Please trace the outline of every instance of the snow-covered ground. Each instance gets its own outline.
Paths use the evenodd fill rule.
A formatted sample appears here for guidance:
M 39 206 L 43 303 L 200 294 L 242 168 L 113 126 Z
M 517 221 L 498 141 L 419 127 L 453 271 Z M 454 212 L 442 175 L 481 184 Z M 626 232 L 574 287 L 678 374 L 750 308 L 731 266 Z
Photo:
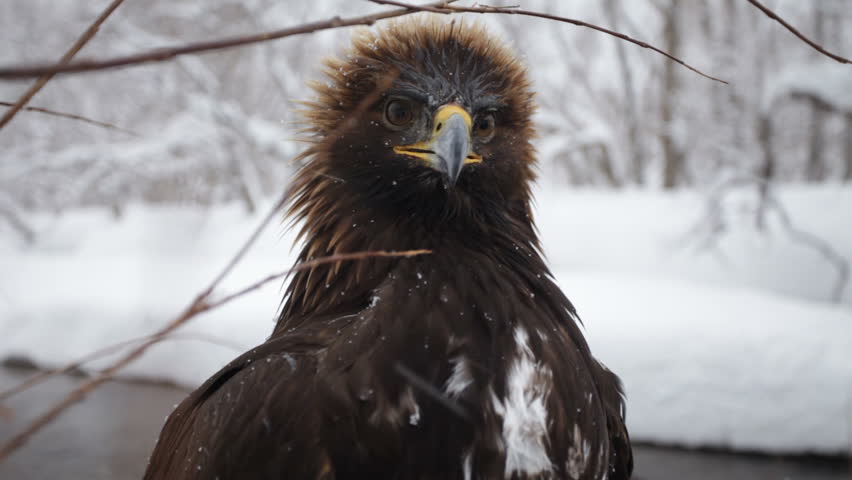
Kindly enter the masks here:
M 846 287 L 841 304 L 827 302 L 837 272 L 816 251 L 794 243 L 770 217 L 766 233 L 754 229 L 748 194 L 734 194 L 726 203 L 727 229 L 718 236 L 713 248 L 698 248 L 704 239 L 692 230 L 703 219 L 704 198 L 694 193 L 571 191 L 543 188 L 537 195 L 537 217 L 550 263 L 560 284 L 578 307 L 595 355 L 624 378 L 628 396 L 628 422 L 634 439 L 676 444 L 715 446 L 779 452 L 848 453 L 852 428 L 852 287 Z M 258 222 L 233 205 L 204 211 L 187 207 L 134 207 L 117 222 L 106 210 L 88 210 L 31 219 L 39 232 L 35 246 L 24 246 L 0 230 L 0 359 L 12 354 L 25 355 L 44 365 L 58 365 L 115 342 L 148 334 L 173 317 L 224 264 Z M 270 333 L 282 287 L 278 282 L 225 307 L 197 318 L 175 338 L 160 344 L 126 370 L 126 375 L 170 379 L 190 386 L 200 382 L 226 362 Z M 797 227 L 817 234 L 848 258 L 852 258 L 852 222 L 848 217 L 852 188 L 824 187 L 817 189 L 790 186 L 779 193 Z M 223 286 L 224 293 L 292 265 L 292 235 L 278 223 L 269 227 L 256 247 Z M 108 358 L 93 362 L 93 368 L 105 365 Z

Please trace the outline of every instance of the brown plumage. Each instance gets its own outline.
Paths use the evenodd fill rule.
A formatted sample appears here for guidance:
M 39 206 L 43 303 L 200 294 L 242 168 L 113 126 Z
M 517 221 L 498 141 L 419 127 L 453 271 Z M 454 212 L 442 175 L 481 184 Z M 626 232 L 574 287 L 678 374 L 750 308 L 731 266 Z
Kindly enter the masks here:
M 530 212 L 530 184 L 535 178 L 531 88 L 524 69 L 513 55 L 480 27 L 420 18 L 358 33 L 349 52 L 326 63 L 326 80 L 314 85 L 318 98 L 307 106 L 308 129 L 314 141 L 291 188 L 290 217 L 302 224 L 300 261 L 340 253 L 373 250 L 432 249 L 433 255 L 411 258 L 383 258 L 318 266 L 296 274 L 288 287 L 277 326 L 269 340 L 229 364 L 188 397 L 167 420 L 145 477 L 150 479 L 313 478 L 465 479 L 480 478 L 628 479 L 633 459 L 624 423 L 622 395 L 618 378 L 593 358 L 579 328 L 575 309 L 555 284 L 543 260 Z

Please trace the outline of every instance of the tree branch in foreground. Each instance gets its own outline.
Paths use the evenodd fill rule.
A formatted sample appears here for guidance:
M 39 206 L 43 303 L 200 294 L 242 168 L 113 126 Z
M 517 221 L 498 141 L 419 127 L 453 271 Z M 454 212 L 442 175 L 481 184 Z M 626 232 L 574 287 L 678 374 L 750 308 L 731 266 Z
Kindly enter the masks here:
M 274 280 L 279 279 L 291 273 L 310 268 L 323 264 L 358 260 L 377 257 L 409 257 L 430 254 L 430 250 L 410 250 L 397 252 L 377 251 L 356 252 L 329 256 L 301 263 L 289 270 L 268 276 L 244 288 L 217 301 L 208 302 L 209 293 L 213 290 L 209 288 L 199 294 L 195 299 L 181 314 L 128 353 L 115 363 L 72 391 L 61 401 L 35 420 L 26 428 L 12 438 L 0 448 L 0 460 L 4 459 L 17 449 L 24 445 L 29 438 L 49 423 L 65 410 L 82 399 L 89 393 L 110 379 L 121 369 L 141 356 L 153 345 L 161 341 L 192 318 L 209 310 L 220 307 Z
M 129 346 L 151 339 L 153 335 L 149 334 L 114 343 L 78 358 L 60 367 L 49 369 L 41 370 L 14 386 L 0 393 L 0 403 L 14 396 L 30 389 L 50 378 L 78 370 L 85 364 L 93 361 L 119 352 Z M 168 340 L 196 340 L 235 350 L 240 352 L 244 351 L 241 347 L 223 339 L 208 335 L 194 334 L 180 335 L 176 334 L 169 337 Z
M 113 0 L 107 7 L 81 35 L 59 61 L 58 65 L 66 65 L 94 36 L 105 21 L 121 4 L 125 0 Z M 44 72 L 41 77 L 38 79 L 0 119 L 0 130 L 11 121 L 14 117 L 51 79 L 55 75 L 51 72 Z
M 208 301 L 213 292 L 242 259 L 255 243 L 264 229 L 286 204 L 290 197 L 290 190 L 285 190 L 247 239 L 227 263 L 223 269 L 194 299 L 181 313 L 142 343 L 113 363 L 93 378 L 74 389 L 42 415 L 36 418 L 25 428 L 0 447 L 0 462 L 27 442 L 31 437 L 88 394 L 112 378 L 119 371 L 140 357 L 153 345 L 159 342 L 200 313 L 219 307 L 283 275 L 322 264 L 356 260 L 373 257 L 407 257 L 432 253 L 426 250 L 415 250 L 400 252 L 356 252 L 329 256 L 300 263 L 287 272 L 270 276 L 220 300 L 212 302 Z M 397 75 L 389 75 L 384 78 L 371 93 L 363 98 L 348 118 L 326 135 L 325 140 L 308 151 L 316 151 L 326 143 L 335 140 L 338 136 L 352 128 L 370 105 L 391 86 Z
M 502 14 L 528 16 L 547 19 L 592 29 L 612 36 L 658 53 L 694 72 L 704 77 L 725 84 L 729 82 L 704 73 L 686 63 L 682 60 L 650 44 L 633 38 L 625 34 L 579 20 L 538 12 L 523 10 L 514 7 L 497 7 L 489 6 L 465 7 L 452 5 L 434 6 L 418 6 L 394 0 L 368 0 L 374 3 L 397 6 L 424 11 L 447 14 L 459 13 Z
M 800 32 L 770 9 L 756 0 L 746 0 L 760 10 L 768 17 L 776 21 L 801 40 L 822 54 L 839 62 L 845 64 L 852 64 L 852 60 L 827 51 L 821 46 Z
M 92 119 L 79 115 L 61 112 L 40 107 L 26 106 L 19 109 L 25 111 L 43 113 L 49 115 L 80 121 L 108 129 L 119 131 L 126 134 L 138 137 L 140 136 L 138 133 L 113 124 Z M 0 106 L 15 108 L 16 103 L 0 101 Z
M 431 3 L 421 6 L 388 11 L 364 16 L 343 19 L 338 16 L 322 21 L 318 21 L 273 31 L 188 44 L 174 47 L 158 49 L 131 55 L 116 57 L 104 60 L 84 60 L 75 62 L 18 67 L 13 66 L 0 68 L 0 79 L 18 79 L 38 76 L 101 70 L 140 64 L 166 61 L 182 55 L 212 51 L 247 45 L 324 30 L 361 25 L 371 25 L 380 20 L 416 13 L 422 8 L 445 6 L 456 0 L 446 0 Z

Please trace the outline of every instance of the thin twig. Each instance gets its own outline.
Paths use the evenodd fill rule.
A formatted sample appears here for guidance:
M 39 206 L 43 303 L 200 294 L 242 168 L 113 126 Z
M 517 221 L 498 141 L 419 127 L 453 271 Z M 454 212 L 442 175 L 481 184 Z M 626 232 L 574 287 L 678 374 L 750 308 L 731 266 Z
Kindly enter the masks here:
M 14 212 L 12 208 L 7 208 L 3 206 L 0 206 L 0 216 L 6 219 L 7 221 L 20 235 L 27 244 L 31 244 L 35 241 L 36 235 L 35 231 L 30 225 Z
M 106 19 L 118 8 L 124 0 L 114 0 L 107 7 L 81 35 L 63 56 L 57 65 L 65 65 L 92 39 Z M 0 130 L 11 121 L 14 117 L 51 79 L 55 75 L 51 71 L 31 76 L 41 76 L 0 119 Z
M 852 60 L 836 54 L 827 51 L 821 46 L 800 32 L 770 9 L 756 0 L 746 0 L 760 10 L 767 16 L 776 21 L 801 40 L 822 54 L 839 62 L 845 64 L 852 64 Z
M 804 245 L 816 251 L 836 270 L 837 276 L 830 293 L 830 300 L 838 303 L 842 301 L 845 290 L 850 278 L 850 261 L 845 257 L 826 240 L 813 233 L 803 230 L 795 225 L 790 215 L 771 187 L 772 183 L 756 176 L 736 176 L 720 184 L 711 191 L 707 200 L 706 212 L 699 223 L 691 229 L 689 235 L 703 235 L 699 249 L 709 249 L 715 247 L 719 236 L 730 229 L 726 223 L 723 202 L 725 194 L 735 188 L 755 185 L 761 189 L 759 210 L 761 215 L 771 210 L 777 214 L 780 225 L 789 238 L 795 243 Z
M 665 51 L 647 43 L 633 38 L 625 34 L 579 20 L 543 13 L 514 8 L 485 6 L 475 7 L 465 7 L 450 5 L 429 8 L 428 10 L 422 7 L 394 0 L 368 0 L 374 3 L 404 7 L 410 9 L 442 13 L 446 14 L 459 13 L 504 14 L 528 16 L 542 18 L 572 24 L 578 26 L 592 29 L 618 38 L 658 53 L 694 72 L 704 77 L 725 84 L 729 82 L 704 73 Z
M 194 317 L 203 312 L 220 306 L 239 297 L 236 293 L 216 302 L 208 302 L 209 297 L 221 282 L 242 259 L 255 242 L 261 233 L 290 198 L 290 190 L 285 190 L 267 214 L 245 242 L 208 286 L 202 290 L 182 312 L 144 342 L 120 358 L 93 378 L 75 388 L 46 412 L 34 420 L 25 428 L 0 447 L 0 461 L 25 444 L 32 436 L 54 420 L 67 409 L 84 398 L 89 393 L 112 378 L 119 371 L 143 355 L 150 347 L 163 339 Z M 387 90 L 396 78 L 396 74 L 391 74 L 374 87 L 373 91 L 362 99 L 348 118 L 326 135 L 326 140 L 310 150 L 317 151 L 327 142 L 332 142 L 356 124 L 355 118 L 360 117 L 372 103 Z M 428 253 L 424 251 L 382 252 L 357 252 L 345 254 L 350 261 L 373 256 L 388 257 L 403 257 Z M 342 261 L 338 255 L 311 260 L 295 266 L 291 273 L 323 263 L 333 263 Z M 241 290 L 243 294 L 260 287 L 251 285 Z M 277 276 L 267 277 L 266 281 L 274 280 Z
M 775 211 L 782 226 L 786 231 L 790 239 L 796 242 L 810 247 L 816 251 L 835 268 L 837 275 L 830 296 L 832 301 L 836 303 L 842 302 L 844 292 L 850 276 L 850 268 L 848 260 L 824 239 L 814 234 L 801 229 L 795 226 L 788 212 L 775 195 L 769 195 L 767 199 L 770 206 L 774 207 Z
M 265 227 L 286 203 L 289 198 L 289 192 L 285 191 L 273 207 L 264 218 L 259 226 L 231 260 L 202 294 L 206 297 L 210 295 L 218 285 L 242 259 L 247 252 L 253 245 Z M 351 129 L 356 123 L 356 119 L 361 117 L 364 111 L 394 82 L 398 74 L 393 74 L 385 78 L 370 94 L 360 101 L 355 110 L 341 123 L 337 129 L 326 136 L 327 139 L 335 139 L 343 131 Z M 316 152 L 326 142 L 323 142 L 307 151 L 311 153 Z M 308 154 L 300 154 L 300 158 Z
M 446 395 L 439 389 L 398 361 L 394 367 L 395 371 L 406 380 L 415 388 L 430 397 L 456 415 L 466 420 L 470 421 L 470 416 L 464 408 Z
M 426 4 L 420 6 L 343 19 L 338 16 L 322 21 L 312 22 L 288 28 L 255 34 L 201 42 L 166 48 L 162 48 L 140 53 L 103 60 L 84 60 L 76 62 L 19 67 L 15 66 L 0 68 L 0 79 L 30 78 L 37 76 L 101 70 L 140 64 L 166 61 L 182 55 L 226 49 L 324 30 L 361 25 L 371 25 L 377 21 L 418 12 L 423 9 L 444 6 L 454 0 L 448 0 Z
M 79 369 L 85 364 L 116 353 L 131 345 L 151 339 L 152 334 L 121 341 L 91 352 L 57 368 L 41 370 L 14 386 L 0 393 L 0 402 L 19 394 L 53 377 Z M 240 347 L 223 339 L 201 334 L 188 334 L 184 335 L 172 335 L 167 340 L 196 340 L 240 351 Z
M 474 7 L 491 8 L 514 9 L 520 8 L 521 6 L 520 4 L 508 5 L 498 6 L 487 4 L 476 2 L 471 6 Z
M 139 137 L 140 135 L 133 131 L 108 123 L 88 118 L 80 115 L 61 112 L 40 107 L 27 106 L 20 109 L 24 111 L 37 112 L 59 117 L 80 121 L 105 128 L 122 132 L 130 135 Z M 4 101 L 0 101 L 0 106 L 9 107 L 14 108 L 16 104 Z
M 390 257 L 403 258 L 431 254 L 431 250 L 421 249 L 396 252 L 386 251 L 357 252 L 353 253 L 338 254 L 303 262 L 299 264 L 299 270 L 311 268 L 318 265 L 337 262 L 357 260 L 368 258 L 381 257 Z M 287 276 L 296 270 L 289 269 L 273 274 L 271 274 L 251 284 L 208 304 L 207 309 L 213 309 L 225 304 L 236 298 L 244 295 L 260 288 L 270 282 Z
M 12 438 L 0 448 L 0 460 L 4 459 L 17 449 L 24 445 L 30 437 L 52 421 L 65 410 L 82 399 L 89 393 L 110 379 L 120 370 L 140 357 L 150 347 L 166 338 L 174 331 L 192 318 L 202 313 L 222 306 L 242 296 L 283 275 L 314 267 L 323 264 L 379 257 L 408 257 L 432 253 L 427 250 L 411 250 L 398 252 L 376 251 L 357 252 L 348 254 L 334 255 L 301 263 L 284 273 L 270 276 L 220 300 L 212 303 L 207 302 L 209 288 L 202 292 L 181 314 L 113 364 L 88 381 L 73 390 L 61 401 L 35 420 L 25 429 Z

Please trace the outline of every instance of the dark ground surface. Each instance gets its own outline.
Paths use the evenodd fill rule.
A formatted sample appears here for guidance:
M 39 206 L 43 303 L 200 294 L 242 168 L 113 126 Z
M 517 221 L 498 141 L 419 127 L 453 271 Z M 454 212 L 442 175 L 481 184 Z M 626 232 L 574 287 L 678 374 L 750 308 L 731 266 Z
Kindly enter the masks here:
M 37 435 L 25 446 L 0 465 L 0 479 L 7 480 L 63 479 L 68 480 L 119 480 L 140 478 L 150 451 L 165 417 L 186 394 L 185 390 L 174 387 L 141 383 L 113 382 L 104 386 Z M 710 452 L 699 452 L 649 446 L 635 446 L 636 478 L 643 480 L 707 480 L 714 479 L 743 480 L 852 480 L 848 464 L 841 460 L 760 456 Z M 5 405 L 15 411 L 12 421 L 0 419 L 0 444 L 8 439 L 25 424 L 79 382 L 80 378 L 61 376 L 10 399 Z M 31 375 L 32 371 L 0 368 L 0 391 L 7 389 Z

